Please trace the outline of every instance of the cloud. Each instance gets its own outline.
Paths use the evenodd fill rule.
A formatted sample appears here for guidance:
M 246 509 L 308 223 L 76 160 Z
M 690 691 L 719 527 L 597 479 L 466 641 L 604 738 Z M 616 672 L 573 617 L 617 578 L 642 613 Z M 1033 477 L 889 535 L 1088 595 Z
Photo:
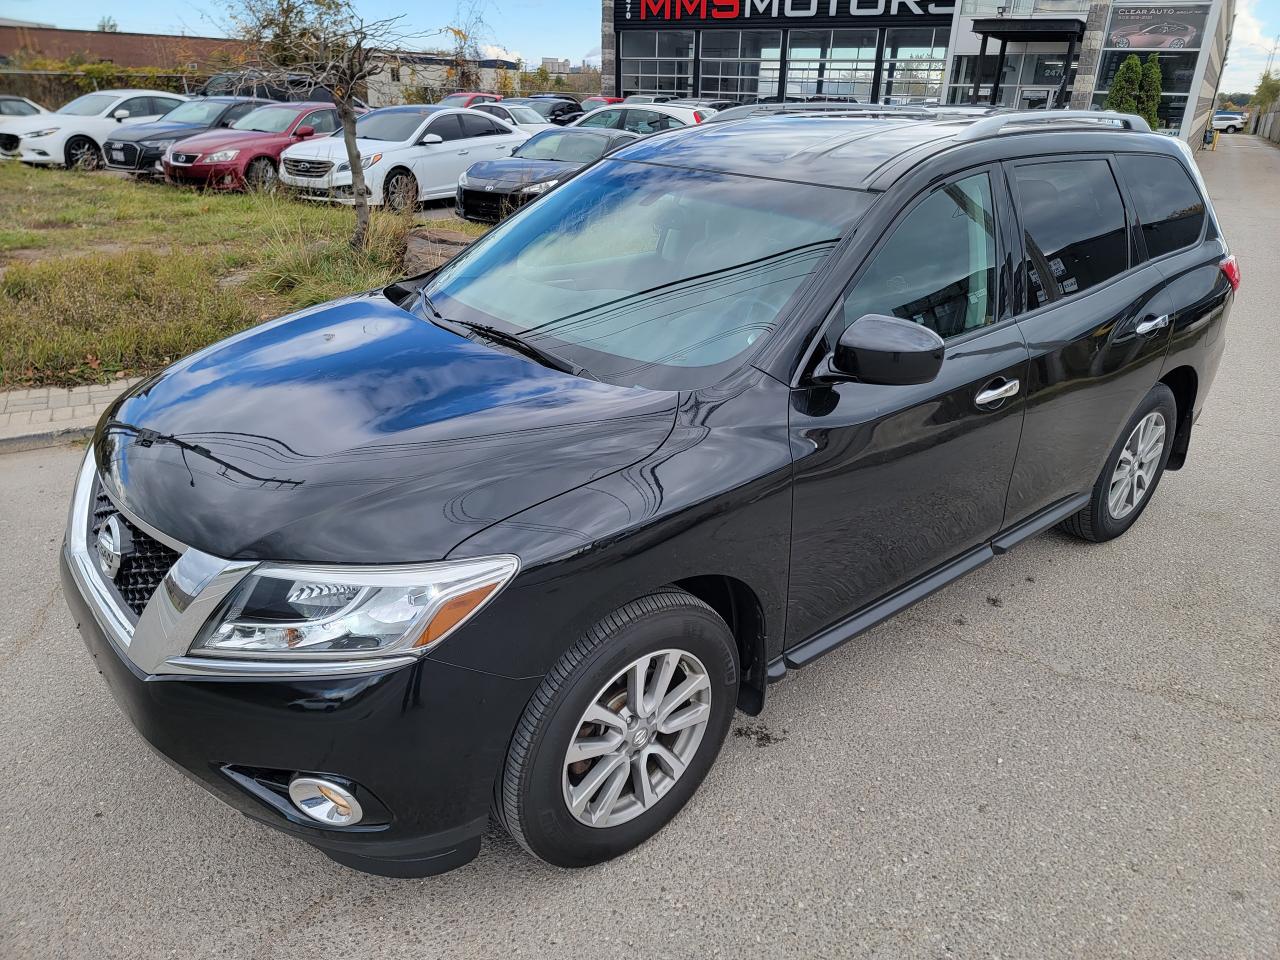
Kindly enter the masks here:
M 501 59 L 513 61 L 519 61 L 524 59 L 522 55 L 517 51 L 510 50 L 502 45 L 489 43 L 478 45 L 483 59 Z
M 602 53 L 601 47 L 598 45 L 592 48 L 582 55 L 581 60 L 585 63 L 590 63 L 594 65 L 599 65 Z
M 1254 89 L 1263 70 L 1275 39 L 1267 33 L 1267 28 L 1256 13 L 1258 0 L 1238 0 L 1230 49 L 1220 87 L 1223 91 L 1238 91 Z

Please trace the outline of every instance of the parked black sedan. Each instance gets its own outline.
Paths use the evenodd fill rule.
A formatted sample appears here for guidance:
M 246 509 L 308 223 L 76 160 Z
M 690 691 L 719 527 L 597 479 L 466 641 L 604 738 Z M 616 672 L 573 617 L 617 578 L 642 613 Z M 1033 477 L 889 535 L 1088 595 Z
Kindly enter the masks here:
M 580 103 L 571 97 L 563 97 L 556 95 L 535 95 L 530 97 L 504 98 L 504 103 L 528 106 L 536 111 L 546 120 L 557 125 L 567 125 L 582 116 L 584 112 Z
M 229 127 L 252 110 L 269 102 L 265 99 L 233 96 L 218 96 L 185 101 L 159 119 L 149 123 L 120 127 L 104 145 L 105 164 L 109 168 L 147 176 L 163 174 L 161 159 L 167 149 L 175 142 L 213 129 Z
M 458 215 L 466 219 L 487 222 L 497 222 L 524 204 L 560 184 L 606 154 L 640 137 L 636 133 L 600 128 L 575 128 L 563 130 L 547 130 L 532 137 L 506 157 L 474 163 L 459 177 L 456 202 Z

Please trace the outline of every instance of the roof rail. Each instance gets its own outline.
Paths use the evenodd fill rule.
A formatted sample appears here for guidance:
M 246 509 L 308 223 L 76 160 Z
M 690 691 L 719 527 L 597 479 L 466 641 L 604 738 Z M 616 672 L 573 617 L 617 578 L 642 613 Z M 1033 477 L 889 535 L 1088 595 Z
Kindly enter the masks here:
M 796 113 L 839 115 L 871 114 L 890 115 L 924 118 L 931 116 L 928 107 L 912 105 L 881 105 L 866 103 L 827 101 L 812 101 L 793 103 L 768 103 L 744 105 L 725 109 L 706 119 L 702 123 L 721 122 L 763 116 Z
M 999 114 L 980 118 L 960 132 L 957 141 L 970 141 L 992 137 L 1004 131 L 1006 127 L 1037 123 L 1050 124 L 1061 121 L 1086 122 L 1098 123 L 1107 127 L 1121 127 L 1131 131 L 1151 133 L 1150 128 L 1146 121 L 1136 115 L 1086 110 L 1033 110 Z

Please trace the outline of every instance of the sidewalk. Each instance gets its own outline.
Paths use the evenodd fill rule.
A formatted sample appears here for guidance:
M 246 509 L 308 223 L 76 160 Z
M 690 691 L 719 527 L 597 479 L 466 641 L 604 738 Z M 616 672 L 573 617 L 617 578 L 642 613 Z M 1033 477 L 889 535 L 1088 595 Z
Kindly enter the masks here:
M 116 380 L 108 384 L 69 388 L 45 387 L 0 393 L 0 453 L 31 449 L 86 438 L 91 434 L 101 414 L 120 393 L 139 382 L 141 378 Z

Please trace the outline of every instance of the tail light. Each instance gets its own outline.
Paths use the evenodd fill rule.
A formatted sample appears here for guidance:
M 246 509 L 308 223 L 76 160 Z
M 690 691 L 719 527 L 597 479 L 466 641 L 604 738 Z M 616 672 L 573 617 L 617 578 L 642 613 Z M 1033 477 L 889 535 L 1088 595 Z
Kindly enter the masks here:
M 1237 261 L 1235 255 L 1228 255 L 1219 263 L 1220 269 L 1231 285 L 1234 291 L 1238 291 L 1241 280 L 1241 272 Z
M 704 121 L 704 117 L 701 111 L 694 111 L 695 123 L 699 124 Z

